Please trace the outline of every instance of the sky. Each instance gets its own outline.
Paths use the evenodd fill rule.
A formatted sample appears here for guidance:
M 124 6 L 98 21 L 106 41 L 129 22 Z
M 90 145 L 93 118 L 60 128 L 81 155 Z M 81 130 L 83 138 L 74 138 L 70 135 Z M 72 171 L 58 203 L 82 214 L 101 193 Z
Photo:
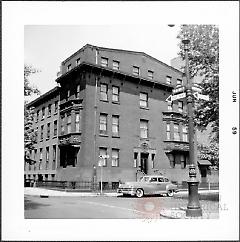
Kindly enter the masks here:
M 170 28 L 167 24 L 163 25 L 135 24 L 127 24 L 123 25 L 119 24 L 113 25 L 26 25 L 24 28 L 24 62 L 40 70 L 37 74 L 30 75 L 30 82 L 37 87 L 38 87 L 42 94 L 46 92 L 55 86 L 56 73 L 58 72 L 61 62 L 86 44 L 90 44 L 103 47 L 121 49 L 144 52 L 170 65 L 170 60 L 176 57 L 179 50 L 178 45 L 179 41 L 176 37 L 180 27 L 179 25 Z M 33 99 L 37 96 L 32 96 L 29 100 Z

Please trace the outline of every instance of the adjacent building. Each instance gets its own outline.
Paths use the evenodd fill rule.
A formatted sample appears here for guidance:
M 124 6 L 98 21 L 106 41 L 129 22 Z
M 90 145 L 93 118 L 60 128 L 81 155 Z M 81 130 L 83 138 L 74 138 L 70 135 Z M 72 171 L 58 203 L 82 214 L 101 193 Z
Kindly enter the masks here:
M 187 180 L 188 174 L 188 131 L 184 116 L 186 112 L 186 106 L 183 100 L 177 100 L 170 104 L 166 100 L 175 86 L 186 82 L 182 72 L 142 52 L 129 51 L 99 47 L 87 44 L 61 63 L 61 70 L 56 80 L 58 86 L 29 104 L 36 109 L 36 118 L 35 127 L 38 131 L 38 142 L 31 158 L 36 160 L 36 165 L 25 166 L 25 174 L 27 178 L 73 181 L 100 181 L 101 171 L 105 187 L 109 184 L 116 186 L 119 181 L 136 180 L 140 176 L 157 172 L 165 173 L 173 181 Z

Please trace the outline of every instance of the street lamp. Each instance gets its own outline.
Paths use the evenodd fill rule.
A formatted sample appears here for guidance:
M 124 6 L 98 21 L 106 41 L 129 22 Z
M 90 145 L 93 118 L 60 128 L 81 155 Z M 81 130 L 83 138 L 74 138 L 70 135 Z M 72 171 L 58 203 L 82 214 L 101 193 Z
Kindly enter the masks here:
M 190 163 L 189 168 L 188 192 L 188 203 L 186 212 L 186 216 L 189 217 L 197 217 L 202 216 L 202 210 L 200 206 L 198 192 L 198 186 L 199 182 L 197 181 L 196 174 L 196 165 L 194 151 L 194 127 L 193 100 L 193 96 L 192 85 L 190 82 L 189 70 L 188 55 L 189 46 L 190 40 L 186 38 L 185 37 L 182 41 L 182 42 L 184 46 L 185 58 L 185 72 L 187 81 L 186 90 L 187 109 L 188 117 L 189 140 L 189 159 Z
M 193 100 L 193 95 L 192 84 L 190 81 L 189 70 L 188 53 L 190 40 L 186 37 L 186 31 L 184 31 L 184 38 L 182 42 L 184 46 L 185 62 L 185 71 L 187 82 L 185 90 L 186 91 L 187 111 L 188 118 L 189 140 L 189 163 L 190 161 L 189 169 L 188 192 L 188 203 L 186 212 L 186 216 L 189 217 L 197 217 L 202 216 L 202 210 L 200 206 L 198 192 L 198 186 L 199 182 L 197 181 L 196 174 L 196 165 L 194 151 L 194 127 Z M 175 25 L 168 25 L 169 27 L 173 27 Z M 186 27 L 185 24 L 184 27 Z

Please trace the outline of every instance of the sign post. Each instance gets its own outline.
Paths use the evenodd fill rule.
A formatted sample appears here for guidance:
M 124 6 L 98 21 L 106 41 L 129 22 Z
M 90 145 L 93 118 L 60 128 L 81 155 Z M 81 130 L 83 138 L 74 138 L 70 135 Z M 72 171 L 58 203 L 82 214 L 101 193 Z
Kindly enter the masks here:
M 99 166 L 101 167 L 100 175 L 101 173 L 100 178 L 100 184 L 101 186 L 100 191 L 101 196 L 102 194 L 103 187 L 102 184 L 103 182 L 102 181 L 103 169 L 102 171 L 104 164 L 104 160 L 105 158 L 109 158 L 109 155 L 99 155 L 99 159 L 100 157 L 98 165 Z

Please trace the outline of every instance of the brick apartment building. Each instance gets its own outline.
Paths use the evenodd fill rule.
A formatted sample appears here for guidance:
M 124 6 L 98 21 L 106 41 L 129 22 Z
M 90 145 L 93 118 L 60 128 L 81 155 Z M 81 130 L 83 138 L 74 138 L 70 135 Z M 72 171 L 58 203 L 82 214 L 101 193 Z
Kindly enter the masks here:
M 168 176 L 171 180 L 178 181 L 187 180 L 188 174 L 188 134 L 187 127 L 184 123 L 183 113 L 187 111 L 183 100 L 174 101 L 171 106 L 165 99 L 170 95 L 174 86 L 186 82 L 182 72 L 142 52 L 129 51 L 99 47 L 87 44 L 61 63 L 61 70 L 56 80 L 59 86 L 28 104 L 35 108 L 36 114 L 35 127 L 38 131 L 38 141 L 32 154 L 32 159 L 36 160 L 36 165 L 25 165 L 25 177 L 46 180 L 84 181 L 100 181 L 100 174 L 99 159 L 102 163 L 103 183 L 117 183 L 120 181 L 135 180 L 144 173 L 149 174 L 160 171 Z M 99 156 L 106 157 L 100 159 Z

